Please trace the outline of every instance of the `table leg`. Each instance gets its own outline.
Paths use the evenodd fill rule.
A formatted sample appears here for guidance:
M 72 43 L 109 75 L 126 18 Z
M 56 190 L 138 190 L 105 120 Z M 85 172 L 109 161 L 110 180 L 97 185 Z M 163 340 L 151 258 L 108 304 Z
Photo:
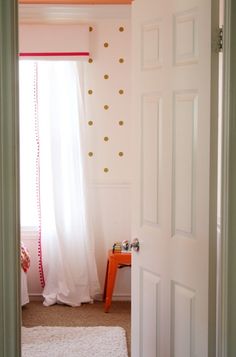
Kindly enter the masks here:
M 111 256 L 109 259 L 108 268 L 107 280 L 106 289 L 105 309 L 105 312 L 108 312 L 111 305 L 112 296 L 115 282 L 117 270 L 118 265 L 115 259 Z
M 105 301 L 106 297 L 107 285 L 108 271 L 109 264 L 109 260 L 107 260 L 106 274 L 105 279 L 104 287 L 103 296 L 103 301 Z

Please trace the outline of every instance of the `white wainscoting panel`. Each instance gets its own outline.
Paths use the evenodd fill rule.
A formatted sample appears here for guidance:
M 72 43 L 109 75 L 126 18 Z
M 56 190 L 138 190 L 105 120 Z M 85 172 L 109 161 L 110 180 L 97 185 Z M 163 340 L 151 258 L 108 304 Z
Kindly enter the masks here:
M 174 106 L 173 129 L 173 166 L 172 189 L 172 198 L 173 202 L 172 209 L 172 235 L 183 235 L 192 238 L 194 237 L 195 223 L 195 166 L 196 144 L 197 127 L 198 107 L 198 97 L 196 92 L 179 92 L 174 94 Z
M 107 183 L 98 182 L 90 186 L 92 200 L 93 224 L 94 229 L 95 247 L 96 257 L 98 272 L 102 293 L 104 284 L 106 269 L 108 249 L 111 249 L 115 241 L 131 240 L 131 185 L 128 183 L 115 182 Z M 131 267 L 126 267 L 118 270 L 114 289 L 113 298 L 115 300 L 130 300 L 131 292 Z
M 101 296 L 96 297 L 101 300 L 105 278 L 108 249 L 112 249 L 114 241 L 131 240 L 131 187 L 130 183 L 112 182 L 110 184 L 99 182 L 90 186 L 92 197 L 91 207 L 93 224 L 93 228 L 95 243 L 95 252 L 99 279 L 101 286 Z M 22 239 L 29 251 L 31 259 L 31 265 L 27 274 L 28 280 L 28 287 L 31 300 L 41 297 L 42 291 L 40 284 L 38 266 L 38 241 L 37 232 L 26 233 L 22 232 Z M 131 294 L 131 270 L 129 266 L 118 270 L 113 297 L 114 300 L 130 300 Z
M 29 291 L 30 300 L 36 299 L 40 297 L 42 293 L 42 288 L 40 282 L 39 271 L 38 250 L 38 233 L 35 231 L 30 231 L 32 232 L 22 230 L 21 235 L 21 239 L 25 245 L 29 252 L 30 258 L 30 267 L 27 273 L 28 293 Z

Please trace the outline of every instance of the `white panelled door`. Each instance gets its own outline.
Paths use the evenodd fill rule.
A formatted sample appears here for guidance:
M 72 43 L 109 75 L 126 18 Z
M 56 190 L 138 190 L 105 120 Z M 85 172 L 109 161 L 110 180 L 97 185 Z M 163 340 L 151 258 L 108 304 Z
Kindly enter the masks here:
M 212 34 L 214 25 L 218 26 L 217 21 L 218 3 L 212 0 L 136 0 L 132 4 L 133 38 L 133 105 L 135 176 L 133 228 L 133 238 L 138 236 L 140 243 L 140 252 L 133 252 L 132 271 L 132 357 L 209 357 L 209 299 L 209 245 L 211 241 L 211 226 L 214 219 L 211 209 L 211 182 L 212 169 L 210 170 L 212 156 L 210 139 L 215 137 L 211 129 L 212 120 L 218 120 L 212 116 L 212 103 L 217 99 L 212 96 L 212 84 L 217 87 L 217 72 L 212 71 L 212 58 L 218 56 L 212 54 Z

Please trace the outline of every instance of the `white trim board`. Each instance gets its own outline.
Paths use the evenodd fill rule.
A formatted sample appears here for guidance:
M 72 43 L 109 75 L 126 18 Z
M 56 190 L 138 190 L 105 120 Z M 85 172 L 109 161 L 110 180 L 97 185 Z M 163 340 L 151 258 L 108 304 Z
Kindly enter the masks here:
M 86 22 L 93 19 L 129 19 L 131 15 L 131 5 L 89 5 L 91 6 L 83 5 L 24 5 L 20 4 L 19 7 L 19 22 L 22 23 L 71 23 Z

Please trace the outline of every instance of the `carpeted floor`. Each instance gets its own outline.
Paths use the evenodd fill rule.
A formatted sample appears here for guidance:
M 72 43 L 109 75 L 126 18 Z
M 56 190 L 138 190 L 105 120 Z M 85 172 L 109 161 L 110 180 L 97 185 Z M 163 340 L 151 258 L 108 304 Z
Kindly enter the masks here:
M 109 313 L 104 313 L 102 302 L 96 302 L 93 304 L 83 304 L 82 306 L 75 308 L 63 305 L 55 305 L 48 307 L 44 307 L 41 302 L 34 301 L 22 308 L 22 316 L 23 326 L 27 327 L 40 326 L 118 326 L 122 327 L 126 330 L 128 350 L 130 357 L 130 302 L 113 302 Z

